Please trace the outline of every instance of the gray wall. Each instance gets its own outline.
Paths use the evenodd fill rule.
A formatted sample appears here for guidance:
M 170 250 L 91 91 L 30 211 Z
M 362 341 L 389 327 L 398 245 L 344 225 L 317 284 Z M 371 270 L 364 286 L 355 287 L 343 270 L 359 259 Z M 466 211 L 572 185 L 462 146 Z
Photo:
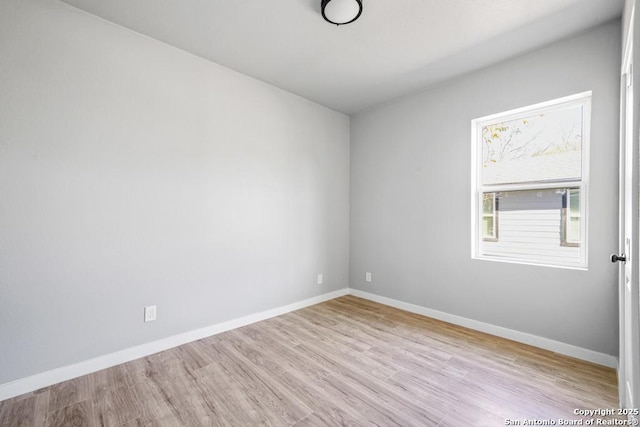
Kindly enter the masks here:
M 1 0 L 0 11 L 0 379 L 2 383 L 158 339 L 318 295 L 348 286 L 348 227 L 349 117 L 50 0 Z M 158 306 L 158 321 L 143 324 L 143 305 Z M 316 284 L 316 274 L 324 273 L 325 285 Z
M 357 289 L 608 354 L 617 355 L 617 267 L 608 261 L 608 254 L 617 251 L 617 222 L 620 39 L 621 25 L 616 21 L 588 32 L 453 80 L 406 98 L 356 115 L 351 119 L 351 154 L 350 287 Z M 524 265 L 471 259 L 470 221 L 471 177 L 471 119 L 581 92 L 593 90 L 591 148 L 588 271 Z M 364 279 L 366 270 L 373 273 L 373 281 L 367 284 Z

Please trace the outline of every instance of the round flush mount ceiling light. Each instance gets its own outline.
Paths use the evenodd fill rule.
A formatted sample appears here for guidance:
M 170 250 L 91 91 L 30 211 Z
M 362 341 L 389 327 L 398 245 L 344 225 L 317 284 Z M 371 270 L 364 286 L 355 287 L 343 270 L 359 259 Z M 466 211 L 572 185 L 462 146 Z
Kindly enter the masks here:
M 344 25 L 355 21 L 361 14 L 363 9 L 362 0 L 322 0 L 321 6 L 323 18 L 330 23 L 337 25 Z

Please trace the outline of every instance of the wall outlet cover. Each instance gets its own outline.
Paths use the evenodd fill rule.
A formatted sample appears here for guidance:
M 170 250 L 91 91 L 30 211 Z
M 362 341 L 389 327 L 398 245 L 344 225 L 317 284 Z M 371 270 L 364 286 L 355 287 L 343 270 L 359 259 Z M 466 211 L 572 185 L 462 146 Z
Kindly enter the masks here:
M 155 305 L 151 305 L 153 306 L 146 306 L 144 309 L 144 321 L 146 322 L 155 321 L 156 319 L 156 315 L 157 309 Z

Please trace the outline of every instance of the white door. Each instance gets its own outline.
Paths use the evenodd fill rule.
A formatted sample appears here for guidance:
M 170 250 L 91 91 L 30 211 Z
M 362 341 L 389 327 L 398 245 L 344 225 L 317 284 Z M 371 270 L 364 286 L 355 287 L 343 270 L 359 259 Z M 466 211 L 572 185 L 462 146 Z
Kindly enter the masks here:
M 620 261 L 619 283 L 620 301 L 620 351 L 619 380 L 621 405 L 625 408 L 637 408 L 640 396 L 638 378 L 640 374 L 640 327 L 638 315 L 640 309 L 640 301 L 638 297 L 638 265 L 640 261 L 638 257 L 639 207 L 638 190 L 638 160 L 640 154 L 637 149 L 638 145 L 638 123 L 635 117 L 639 113 L 634 106 L 633 53 L 633 30 L 634 13 L 632 12 L 631 24 L 626 39 L 622 70 L 621 113 L 621 183 L 620 256 L 612 256 L 612 262 Z

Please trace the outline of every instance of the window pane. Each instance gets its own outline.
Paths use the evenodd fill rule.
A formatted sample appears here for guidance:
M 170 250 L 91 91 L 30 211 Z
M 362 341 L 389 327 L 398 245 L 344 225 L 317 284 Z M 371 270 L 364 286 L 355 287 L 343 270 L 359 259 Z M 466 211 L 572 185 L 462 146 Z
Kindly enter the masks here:
M 483 195 L 483 214 L 486 215 L 493 215 L 494 211 L 494 199 L 495 193 L 487 193 Z
M 537 181 L 580 180 L 582 175 L 582 131 L 583 107 L 579 105 L 526 116 L 521 118 L 488 124 L 482 127 L 483 169 L 483 185 L 518 183 Z
M 484 193 L 483 196 L 483 216 L 482 233 L 483 239 L 494 239 L 497 237 L 496 228 L 496 220 L 495 216 L 496 204 L 496 193 Z
M 580 239 L 580 218 L 570 218 L 569 223 L 567 227 L 567 242 L 572 243 L 579 243 Z
M 569 243 L 580 243 L 580 194 L 578 189 L 568 189 L 569 207 L 567 214 L 566 235 L 566 241 Z
M 579 216 L 568 222 L 572 226 L 563 226 L 561 219 L 561 214 L 565 197 L 570 198 L 569 194 L 565 195 L 565 189 L 522 190 L 501 192 L 497 193 L 499 200 L 495 225 L 499 230 L 499 238 L 495 240 L 484 239 L 481 243 L 481 249 L 484 256 L 495 258 L 504 258 L 551 264 L 576 264 L 580 262 L 581 250 L 579 246 L 563 246 L 564 233 L 580 239 L 580 220 Z M 483 228 L 488 225 L 483 215 Z M 575 193 L 579 199 L 579 193 L 574 189 Z
M 494 231 L 494 220 L 493 216 L 485 217 L 487 216 L 483 217 L 483 238 L 492 238 L 495 236 Z
M 570 210 L 570 216 L 580 216 L 580 198 L 579 189 L 571 189 L 569 190 Z

